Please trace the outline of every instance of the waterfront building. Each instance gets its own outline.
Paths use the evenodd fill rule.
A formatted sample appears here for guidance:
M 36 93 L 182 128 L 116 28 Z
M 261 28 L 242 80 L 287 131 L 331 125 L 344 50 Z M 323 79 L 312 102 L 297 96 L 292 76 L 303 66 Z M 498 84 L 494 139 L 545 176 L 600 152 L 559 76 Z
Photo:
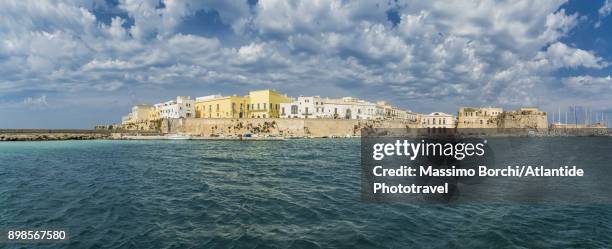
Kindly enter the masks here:
M 122 124 L 126 124 L 135 123 L 141 122 L 149 120 L 149 116 L 151 111 L 155 110 L 155 107 L 151 105 L 141 104 L 142 105 L 137 105 L 133 106 L 131 112 L 126 116 L 122 117 Z
M 499 117 L 499 121 L 498 128 L 525 128 L 546 129 L 548 126 L 548 122 L 547 113 L 539 110 L 536 108 L 521 108 L 514 111 L 507 112 L 503 112 Z
M 252 91 L 245 97 L 246 109 L 247 117 L 252 118 L 280 118 L 280 105 L 284 103 L 291 103 L 292 99 L 286 95 L 277 92 L 273 90 L 259 90 L 257 91 Z
M 323 99 L 318 96 L 305 97 L 307 96 L 300 96 L 294 101 L 290 103 L 282 103 L 280 106 L 280 118 L 321 118 L 325 110 L 323 103 Z
M 433 113 L 421 116 L 421 127 L 424 128 L 455 128 L 455 119 L 453 115 L 448 114 L 441 112 L 433 112 Z
M 396 119 L 401 120 L 405 120 L 413 122 L 417 122 L 419 115 L 418 113 L 413 112 L 409 110 L 396 110 L 397 114 Z
M 246 118 L 246 108 L 247 102 L 245 97 L 235 95 L 231 96 L 212 95 L 208 96 L 196 98 L 195 105 L 195 118 Z
M 381 119 L 384 115 L 384 109 L 376 104 L 355 98 L 350 97 L 346 97 L 339 99 L 322 98 L 318 96 L 309 97 L 301 96 L 296 101 L 289 103 L 281 104 L 281 118 L 319 118 L 342 119 L 362 119 L 366 120 L 373 119 Z
M 157 104 L 154 106 L 160 111 L 160 118 L 164 119 L 167 118 L 190 118 L 195 116 L 194 100 L 193 100 L 188 96 L 177 96 L 176 100 L 173 100 Z
M 160 114 L 160 110 L 158 108 L 154 106 L 153 110 L 150 111 L 148 119 L 150 121 L 155 121 L 161 119 Z
M 383 109 L 383 118 L 389 120 L 406 120 L 413 121 L 413 122 L 417 120 L 417 113 L 415 113 L 409 110 L 403 110 L 391 105 L 391 104 L 385 101 L 379 101 L 375 104 L 381 108 Z
M 458 112 L 457 128 L 497 128 L 499 119 L 498 118 L 503 112 L 503 108 L 489 107 L 482 107 L 478 108 L 470 107 L 461 107 Z

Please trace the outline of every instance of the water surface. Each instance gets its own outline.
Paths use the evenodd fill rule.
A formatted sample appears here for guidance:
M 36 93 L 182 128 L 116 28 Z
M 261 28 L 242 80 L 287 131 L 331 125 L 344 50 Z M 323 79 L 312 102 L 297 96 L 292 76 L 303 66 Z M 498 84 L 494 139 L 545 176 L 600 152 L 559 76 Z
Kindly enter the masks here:
M 360 139 L 317 139 L 310 140 L 266 141 L 77 141 L 22 142 L 0 143 L 0 229 L 33 228 L 62 228 L 68 231 L 70 238 L 66 244 L 39 244 L 44 248 L 292 248 L 477 248 L 534 248 L 538 247 L 561 248 L 606 248 L 612 243 L 612 205 L 412 205 L 405 203 L 381 204 L 365 203 L 360 201 Z M 31 248 L 32 244 L 4 245 L 0 246 Z

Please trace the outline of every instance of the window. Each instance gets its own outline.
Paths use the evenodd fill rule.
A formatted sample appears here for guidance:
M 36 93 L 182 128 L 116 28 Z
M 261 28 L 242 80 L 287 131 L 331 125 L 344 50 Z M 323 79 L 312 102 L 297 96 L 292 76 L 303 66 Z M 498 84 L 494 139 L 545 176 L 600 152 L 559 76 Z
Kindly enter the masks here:
M 280 115 L 285 115 L 285 110 L 284 106 L 281 110 L 282 114 Z
M 270 110 L 273 110 L 273 105 L 271 102 L 269 105 Z
M 305 109 L 305 114 L 308 115 L 309 114 L 308 111 L 309 113 L 309 109 L 307 106 Z
M 257 107 L 258 111 L 260 108 L 260 104 L 258 102 Z
M 296 105 L 292 105 L 291 108 L 291 114 L 297 114 L 298 112 L 298 106 Z

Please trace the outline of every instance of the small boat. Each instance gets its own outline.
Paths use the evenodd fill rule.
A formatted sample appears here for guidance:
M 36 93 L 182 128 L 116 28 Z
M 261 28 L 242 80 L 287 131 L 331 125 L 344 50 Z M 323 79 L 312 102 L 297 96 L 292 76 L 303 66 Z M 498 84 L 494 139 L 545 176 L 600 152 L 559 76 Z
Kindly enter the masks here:
M 174 140 L 187 140 L 191 139 L 191 135 L 187 134 L 182 134 L 179 133 L 175 134 L 169 135 L 168 134 L 167 139 Z

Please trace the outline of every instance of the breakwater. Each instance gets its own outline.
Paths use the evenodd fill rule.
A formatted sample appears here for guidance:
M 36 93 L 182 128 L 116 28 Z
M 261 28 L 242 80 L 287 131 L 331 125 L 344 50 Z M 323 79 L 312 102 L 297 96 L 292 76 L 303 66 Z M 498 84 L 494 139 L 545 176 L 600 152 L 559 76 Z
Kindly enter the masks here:
M 59 140 L 82 140 L 105 139 L 117 139 L 121 137 L 116 134 L 125 134 L 154 135 L 160 133 L 156 131 L 143 131 L 101 130 L 73 129 L 0 129 L 0 141 L 36 141 Z
M 360 136 L 360 130 L 363 128 L 413 128 L 417 125 L 406 121 L 394 120 L 349 120 L 327 119 L 279 119 L 275 118 L 261 119 L 213 119 L 191 118 L 185 118 L 181 119 L 166 119 L 161 122 L 161 134 L 184 133 L 197 136 L 211 137 L 220 136 L 237 136 L 247 134 L 252 134 L 266 136 L 301 137 L 349 137 Z

